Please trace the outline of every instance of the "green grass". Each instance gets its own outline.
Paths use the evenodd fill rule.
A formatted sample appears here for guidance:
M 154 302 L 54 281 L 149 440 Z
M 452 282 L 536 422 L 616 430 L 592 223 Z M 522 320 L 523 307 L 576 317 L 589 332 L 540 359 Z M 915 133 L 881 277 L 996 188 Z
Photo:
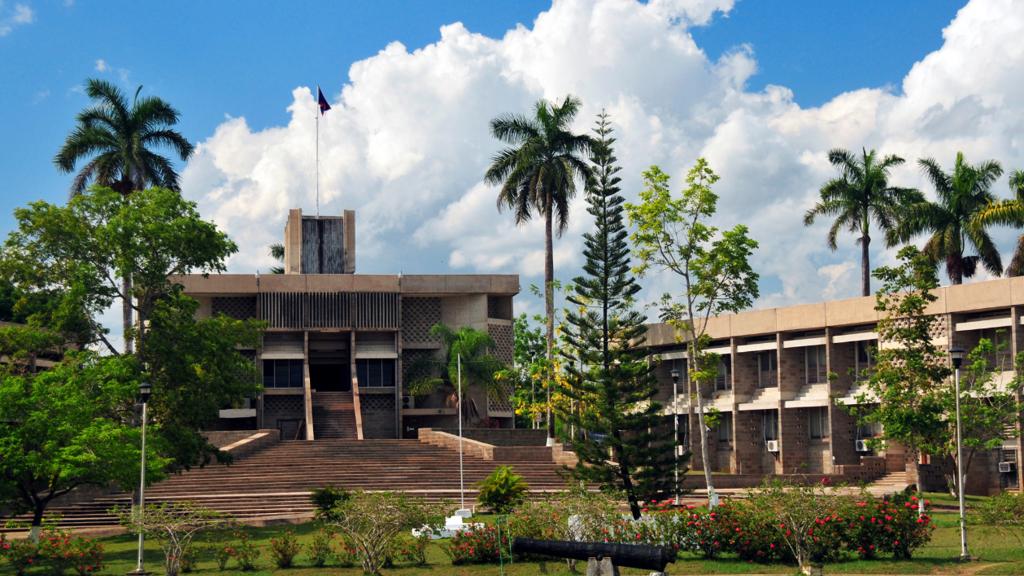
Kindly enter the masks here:
M 938 526 L 929 545 L 919 550 L 912 561 L 896 561 L 885 559 L 866 561 L 852 559 L 824 567 L 827 574 L 961 574 L 981 568 L 978 574 L 993 575 L 1024 575 L 1024 532 L 986 527 L 972 527 L 969 537 L 969 548 L 972 554 L 981 558 L 982 564 L 962 564 L 957 561 L 960 548 L 955 514 L 940 514 L 936 520 Z M 678 561 L 667 568 L 670 574 L 794 574 L 797 567 L 788 565 L 764 565 L 745 562 L 729 556 L 713 560 L 703 560 L 688 554 L 682 554 Z M 451 566 L 450 561 L 437 545 L 430 545 L 427 566 L 399 565 L 381 572 L 386 575 L 481 576 L 501 573 L 498 565 Z M 109 567 L 102 573 L 110 575 L 119 575 L 135 569 L 137 539 L 130 534 L 97 538 L 106 546 L 104 561 Z M 296 559 L 296 568 L 277 570 L 268 558 L 260 558 L 260 570 L 248 574 L 263 576 L 316 576 L 326 574 L 345 576 L 362 574 L 361 568 L 339 568 L 331 565 L 321 569 L 311 568 L 301 553 Z M 517 576 L 557 574 L 570 574 L 564 561 L 523 562 L 505 566 L 505 573 Z M 245 529 L 260 545 L 290 529 L 302 543 L 307 543 L 314 528 L 313 524 Z M 241 576 L 241 572 L 233 565 L 221 573 L 211 557 L 202 559 L 195 576 Z M 162 554 L 153 542 L 148 542 L 146 548 L 147 568 L 159 575 L 163 575 Z M 622 575 L 647 575 L 651 571 L 622 569 Z M 50 572 L 42 568 L 29 571 L 29 576 L 48 576 Z M 0 574 L 5 576 L 14 574 L 10 567 L 0 564 Z M 481 516 L 474 521 L 493 522 L 493 517 Z M 585 573 L 585 566 L 578 566 L 577 571 Z

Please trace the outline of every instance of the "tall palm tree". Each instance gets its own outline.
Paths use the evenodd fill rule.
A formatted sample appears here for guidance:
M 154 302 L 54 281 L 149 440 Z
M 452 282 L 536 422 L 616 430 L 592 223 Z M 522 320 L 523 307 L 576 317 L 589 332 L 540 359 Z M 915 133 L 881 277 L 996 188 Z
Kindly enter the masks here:
M 812 209 L 805 211 L 804 226 L 813 224 L 817 216 L 836 217 L 826 237 L 827 246 L 834 252 L 837 248 L 837 234 L 844 229 L 861 236 L 855 241 L 862 247 L 862 296 L 870 296 L 870 226 L 872 219 L 883 233 L 893 228 L 899 220 L 900 210 L 905 205 L 924 201 L 924 197 L 917 189 L 889 186 L 890 169 L 905 163 L 903 158 L 893 155 L 877 158 L 875 149 L 869 152 L 862 148 L 862 157 L 857 157 L 848 150 L 838 148 L 828 151 L 829 162 L 840 171 L 840 176 L 825 183 L 820 190 L 820 200 Z
M 89 158 L 72 180 L 70 191 L 72 196 L 82 193 L 92 181 L 126 195 L 153 185 L 180 191 L 178 174 L 168 158 L 152 152 L 153 148 L 168 147 L 183 163 L 194 153 L 194 146 L 171 127 L 178 123 L 179 112 L 160 98 L 151 96 L 139 98 L 142 86 L 138 87 L 130 107 L 125 93 L 112 83 L 97 79 L 88 79 L 85 84 L 85 92 L 95 104 L 79 113 L 76 120 L 78 124 L 68 137 L 53 161 L 61 173 L 71 174 L 79 162 Z
M 159 147 L 170 148 L 183 163 L 192 155 L 195 147 L 171 127 L 178 123 L 179 112 L 157 96 L 139 97 L 142 86 L 138 88 L 130 107 L 125 93 L 110 82 L 89 78 L 85 83 L 85 93 L 95 103 L 78 114 L 77 124 L 53 160 L 59 172 L 70 175 L 79 162 L 88 159 L 72 180 L 69 195 L 73 197 L 84 192 L 91 182 L 114 190 L 125 196 L 148 186 L 158 186 L 180 191 L 178 175 L 169 159 L 150 150 Z M 123 323 L 126 353 L 132 353 L 132 341 L 129 337 L 133 324 L 131 302 L 132 280 L 129 276 L 122 279 Z
M 951 284 L 957 285 L 974 276 L 979 263 L 994 276 L 1001 276 L 1003 269 L 999 252 L 984 226 L 976 218 L 987 207 L 997 201 L 990 188 L 1002 173 L 1002 167 L 997 160 L 988 160 L 973 166 L 967 163 L 962 152 L 958 152 L 952 173 L 947 175 L 933 158 L 921 159 L 918 162 L 924 175 L 930 180 L 936 191 L 937 202 L 925 201 L 908 206 L 903 221 L 889 232 L 887 238 L 889 246 L 908 242 L 916 236 L 927 233 L 931 236 L 922 251 L 937 265 L 944 262 Z M 967 249 L 973 249 L 977 255 L 966 255 Z
M 975 221 L 976 225 L 984 226 L 997 225 L 1009 225 L 1019 228 L 1024 227 L 1024 170 L 1017 169 L 1011 172 L 1009 178 L 1009 186 L 1013 195 L 1011 199 L 996 202 L 983 209 L 978 215 Z M 1008 277 L 1024 275 L 1024 233 L 1019 238 L 1013 254 L 1009 263 L 1003 273 Z
M 553 232 L 560 237 L 568 227 L 570 203 L 576 192 L 576 179 L 585 183 L 591 171 L 586 160 L 591 154 L 593 141 L 588 135 L 576 135 L 569 129 L 582 104 L 579 98 L 568 95 L 561 105 L 541 100 L 535 104 L 533 117 L 517 114 L 502 114 L 489 123 L 492 136 L 509 145 L 494 156 L 485 176 L 485 183 L 502 186 L 496 203 L 500 212 L 507 207 L 514 212 L 516 225 L 521 225 L 530 220 L 534 213 L 545 218 L 545 294 L 547 322 L 547 358 L 550 366 L 552 352 L 554 328 L 554 301 Z M 550 385 L 548 391 L 548 441 L 555 436 L 550 401 Z
M 490 334 L 485 331 L 479 331 L 468 326 L 455 330 L 444 324 L 436 324 L 431 329 L 431 335 L 442 345 L 444 352 L 443 360 L 429 355 L 417 357 L 406 370 L 406 380 L 412 382 L 406 387 L 411 395 L 418 397 L 428 396 L 440 388 L 445 392 L 447 405 L 459 407 L 460 418 L 477 416 L 481 413 L 472 400 L 465 401 L 469 388 L 480 388 L 493 400 L 504 401 L 507 396 L 502 385 L 494 375 L 505 368 L 502 362 L 488 352 L 497 346 Z M 459 382 L 460 366 L 461 370 L 461 398 L 459 394 Z

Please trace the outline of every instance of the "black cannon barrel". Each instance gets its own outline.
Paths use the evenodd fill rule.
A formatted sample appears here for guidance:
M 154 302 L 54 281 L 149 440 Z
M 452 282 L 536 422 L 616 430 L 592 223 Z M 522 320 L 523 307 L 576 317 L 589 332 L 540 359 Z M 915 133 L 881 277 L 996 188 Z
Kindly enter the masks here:
M 632 545 L 628 544 L 541 540 L 517 537 L 512 542 L 513 552 L 544 555 L 585 561 L 590 558 L 610 558 L 614 566 L 653 570 L 662 573 L 669 561 L 669 554 L 663 546 Z

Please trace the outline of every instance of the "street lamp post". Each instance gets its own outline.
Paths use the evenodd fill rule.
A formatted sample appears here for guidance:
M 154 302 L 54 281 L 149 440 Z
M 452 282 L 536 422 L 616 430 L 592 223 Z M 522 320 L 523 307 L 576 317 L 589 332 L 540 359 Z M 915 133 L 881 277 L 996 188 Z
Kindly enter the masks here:
M 152 394 L 152 387 L 149 383 L 144 381 L 139 388 L 139 397 L 142 404 L 142 428 L 141 451 L 141 467 L 139 495 L 137 509 L 141 525 L 141 520 L 144 514 L 144 495 L 146 464 L 146 431 L 147 409 L 148 402 Z M 130 575 L 147 575 L 152 573 L 145 570 L 143 565 L 144 543 L 144 533 L 140 524 L 138 538 L 138 558 L 137 567 L 134 571 L 127 573 Z
M 575 425 L 571 423 L 570 428 L 570 438 L 569 442 L 572 443 L 575 437 Z M 569 366 L 570 376 L 573 376 L 572 373 L 574 371 L 575 363 L 573 359 L 568 361 Z M 575 403 L 574 399 L 570 399 L 570 416 L 574 416 Z
M 949 352 L 955 372 L 956 414 L 957 484 L 959 500 L 960 527 L 961 537 L 961 560 L 971 560 L 967 548 L 965 517 L 965 501 L 962 453 L 962 433 L 960 399 L 960 367 L 963 360 L 964 350 L 958 346 L 954 346 Z
M 531 389 L 531 411 L 532 429 L 537 429 L 538 420 L 538 416 L 535 412 L 535 405 L 536 401 L 535 394 L 536 379 L 532 373 L 530 373 Z M 530 370 L 531 372 L 536 361 L 536 351 L 531 351 L 530 359 L 531 357 Z
M 673 384 L 673 407 L 674 425 L 675 439 L 677 443 L 679 438 L 678 397 L 678 383 L 680 372 L 675 366 L 670 372 Z M 674 454 L 675 490 L 675 502 L 677 506 L 680 504 L 679 495 L 679 474 L 678 465 L 679 447 L 674 447 Z

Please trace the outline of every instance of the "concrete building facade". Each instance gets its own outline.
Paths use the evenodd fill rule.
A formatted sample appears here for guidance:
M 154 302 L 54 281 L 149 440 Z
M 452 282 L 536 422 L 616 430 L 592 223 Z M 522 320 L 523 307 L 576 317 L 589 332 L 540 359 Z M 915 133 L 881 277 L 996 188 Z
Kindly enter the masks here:
M 921 465 L 922 478 L 916 478 L 918 467 L 903 446 L 891 445 L 884 453 L 873 453 L 861 442 L 881 434 L 881 430 L 862 427 L 838 403 L 855 404 L 864 391 L 862 371 L 872 367 L 871 348 L 879 345 L 875 328 L 883 314 L 875 310 L 875 297 L 860 298 L 748 312 L 712 318 L 706 330 L 714 340 L 709 350 L 722 355 L 718 380 L 701 391 L 706 404 L 723 412 L 720 425 L 710 433 L 709 446 L 713 471 L 741 474 L 850 474 L 862 467 L 871 469 L 874 476 L 905 473 L 906 483 L 943 491 L 946 482 L 934 464 Z M 1012 358 L 1024 348 L 1024 278 L 1010 278 L 936 289 L 938 298 L 928 311 L 939 318 L 931 338 L 942 350 L 958 345 L 970 352 L 982 338 L 1008 343 L 1002 354 L 990 361 L 1001 369 L 996 382 L 1004 386 L 1014 378 Z M 681 372 L 678 401 L 682 432 L 680 440 L 692 451 L 691 467 L 701 470 L 700 435 L 688 433 L 697 429 L 696 383 L 685 382 L 685 344 L 678 341 L 674 329 L 668 324 L 652 324 L 648 334 L 648 344 L 663 360 L 658 372 L 661 389 L 660 399 L 671 415 L 675 404 L 670 371 L 676 366 Z M 986 494 L 1005 489 L 1017 490 L 1021 484 L 1021 438 L 1008 434 L 1001 448 L 974 457 L 966 484 L 970 493 Z M 828 373 L 838 374 L 838 379 L 830 383 Z
M 441 391 L 419 400 L 405 393 L 406 369 L 417 357 L 442 355 L 441 345 L 430 336 L 430 329 L 439 322 L 456 329 L 467 326 L 490 333 L 498 347 L 491 353 L 511 365 L 513 349 L 513 296 L 520 291 L 518 275 L 355 275 L 355 219 L 352 210 L 339 217 L 308 217 L 293 209 L 286 224 L 284 274 L 252 274 L 190 275 L 174 279 L 183 285 L 185 293 L 201 302 L 198 317 L 209 317 L 222 313 L 237 319 L 256 318 L 269 323 L 261 348 L 241 351 L 260 367 L 265 393 L 240 407 L 223 410 L 217 429 L 277 429 L 283 439 L 347 438 L 357 439 L 414 437 L 419 428 L 450 428 L 457 424 L 457 411 Z M 491 419 L 489 424 L 511 429 L 515 423 L 511 400 L 497 401 L 475 390 L 469 396 L 481 418 Z

